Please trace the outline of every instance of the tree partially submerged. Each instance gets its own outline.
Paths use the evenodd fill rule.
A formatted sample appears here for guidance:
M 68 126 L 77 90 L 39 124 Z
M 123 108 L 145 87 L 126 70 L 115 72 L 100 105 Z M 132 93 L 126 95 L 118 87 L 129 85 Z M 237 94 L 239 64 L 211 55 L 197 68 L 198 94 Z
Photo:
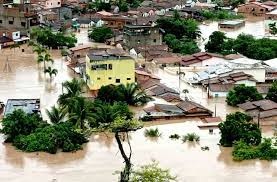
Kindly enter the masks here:
M 126 118 L 118 117 L 109 125 L 107 126 L 103 125 L 105 129 L 106 127 L 112 132 L 115 134 L 115 138 L 119 148 L 120 153 L 124 160 L 125 165 L 124 169 L 120 174 L 120 182 L 129 182 L 130 180 L 130 176 L 132 168 L 131 158 L 132 156 L 132 149 L 129 136 L 129 133 L 132 132 L 136 131 L 142 128 L 144 126 L 143 125 L 140 121 L 132 119 L 128 120 L 124 119 Z M 128 155 L 124 148 L 122 142 L 122 137 L 126 138 L 128 146 L 129 146 L 129 153 Z
M 258 145 L 261 141 L 261 131 L 256 123 L 252 122 L 252 118 L 249 116 L 245 114 L 240 112 L 236 112 L 236 113 L 229 114 L 226 116 L 226 120 L 218 125 L 220 130 L 221 135 L 220 144 L 227 147 L 233 146 L 234 142 L 242 140 L 243 141 L 247 144 L 252 145 Z
M 262 95 L 258 92 L 256 88 L 252 86 L 238 85 L 233 88 L 233 89 L 229 91 L 226 100 L 227 104 L 232 106 L 236 106 L 239 104 L 246 103 L 244 102 L 251 101 L 255 101 L 263 99 Z

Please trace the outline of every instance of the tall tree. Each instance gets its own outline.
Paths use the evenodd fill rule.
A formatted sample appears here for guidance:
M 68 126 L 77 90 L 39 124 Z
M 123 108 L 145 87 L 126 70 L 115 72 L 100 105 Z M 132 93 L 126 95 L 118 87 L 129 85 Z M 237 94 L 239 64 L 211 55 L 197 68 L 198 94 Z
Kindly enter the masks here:
M 94 121 L 94 116 L 92 112 L 92 102 L 91 102 L 85 99 L 87 98 L 81 97 L 75 97 L 69 105 L 71 111 L 69 115 L 69 120 L 73 122 L 74 123 L 76 128 L 82 129 L 82 130 L 86 128 L 84 127 L 90 123 L 90 122 Z
M 119 148 L 120 153 L 124 160 L 125 166 L 123 170 L 120 174 L 120 182 L 129 182 L 130 180 L 131 171 L 132 167 L 131 159 L 132 155 L 132 149 L 130 141 L 129 133 L 132 132 L 136 131 L 142 128 L 143 126 L 141 122 L 136 120 L 127 120 L 124 118 L 117 117 L 109 127 L 109 130 L 113 132 L 115 134 L 115 138 Z M 128 155 L 124 148 L 122 142 L 122 137 L 126 136 L 127 143 L 129 147 L 129 153 Z

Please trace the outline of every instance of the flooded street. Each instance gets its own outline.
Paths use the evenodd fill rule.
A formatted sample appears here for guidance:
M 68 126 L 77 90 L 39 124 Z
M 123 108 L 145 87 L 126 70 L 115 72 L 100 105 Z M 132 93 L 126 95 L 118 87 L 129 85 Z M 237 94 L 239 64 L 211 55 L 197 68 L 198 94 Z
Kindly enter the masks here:
M 262 38 L 268 34 L 265 29 L 265 25 L 264 18 L 262 17 L 255 17 L 251 16 L 245 18 L 245 26 L 238 29 L 219 29 L 218 24 L 219 23 L 215 21 L 211 22 L 207 22 L 203 24 L 200 25 L 199 28 L 201 32 L 201 35 L 203 39 L 203 41 L 200 46 L 201 50 L 204 51 L 204 46 L 208 41 L 209 37 L 214 31 L 218 31 L 219 30 L 225 33 L 227 37 L 231 38 L 235 38 L 240 34 L 245 33 L 243 34 L 248 34 L 252 35 L 257 38 Z
M 173 124 L 167 124 L 162 121 L 158 127 L 162 134 L 160 138 L 156 140 L 151 140 L 144 137 L 144 128 L 131 135 L 131 142 L 133 149 L 133 165 L 149 164 L 152 160 L 157 160 L 162 167 L 171 169 L 172 173 L 178 176 L 179 181 L 196 182 L 208 181 L 213 182 L 224 181 L 228 182 L 241 181 L 255 181 L 272 182 L 277 180 L 277 162 L 257 161 L 256 160 L 240 162 L 233 162 L 231 156 L 231 148 L 223 148 L 218 146 L 219 137 L 218 130 L 212 135 L 208 134 L 208 130 L 199 130 L 196 124 L 201 122 L 196 119 L 191 120 L 189 119 L 184 122 L 180 120 Z M 54 155 L 43 153 L 24 153 L 17 151 L 10 145 L 0 145 L 0 180 L 12 182 L 28 182 L 32 181 L 51 182 L 52 179 L 57 179 L 58 182 L 86 182 L 90 179 L 99 182 L 107 182 L 116 181 L 117 176 L 111 174 L 123 167 L 123 161 L 118 150 L 117 145 L 113 137 L 110 135 L 101 134 L 92 136 L 90 142 L 85 146 L 83 150 L 75 153 L 59 153 Z M 200 137 L 200 143 L 183 143 L 180 141 L 170 140 L 168 135 L 176 133 L 182 135 L 189 132 L 196 132 Z M 211 149 L 208 151 L 202 151 L 200 146 L 207 146 Z M 266 134 L 272 135 L 269 130 Z
M 272 162 L 255 160 L 240 162 L 233 162 L 231 155 L 232 148 L 223 148 L 217 145 L 220 137 L 218 130 L 214 130 L 214 134 L 209 134 L 208 130 L 201 130 L 196 126 L 202 122 L 196 118 L 188 119 L 169 121 L 159 121 L 150 123 L 146 123 L 146 127 L 158 127 L 163 136 L 155 140 L 150 140 L 144 136 L 144 128 L 136 132 L 131 134 L 131 142 L 133 150 L 132 162 L 136 166 L 149 163 L 153 160 L 157 160 L 163 168 L 169 168 L 173 174 L 177 175 L 180 182 L 201 182 L 205 181 L 210 182 L 246 182 L 250 181 L 257 182 L 261 181 L 266 182 L 272 182 L 277 181 L 277 161 Z M 4 136 L 0 134 L 0 182 L 86 182 L 90 181 L 101 182 L 112 182 L 117 181 L 117 175 L 112 175 L 116 171 L 121 170 L 124 164 L 113 135 L 101 133 L 92 135 L 90 141 L 84 146 L 83 150 L 73 153 L 64 153 L 60 152 L 54 155 L 39 152 L 33 153 L 24 153 L 15 149 L 14 147 L 8 144 L 3 144 Z M 48 76 L 43 74 L 42 67 L 38 67 L 34 56 L 29 48 L 24 45 L 21 49 L 11 50 L 10 49 L 0 50 L 0 100 L 5 102 L 10 98 L 41 98 L 41 110 L 43 111 L 56 103 L 58 95 L 62 93 L 61 82 L 71 79 L 76 76 L 66 65 L 61 56 L 59 51 L 50 51 L 54 61 L 53 67 L 58 69 L 58 75 L 50 82 Z M 216 105 L 217 111 L 217 115 L 224 117 L 226 113 L 233 112 L 236 108 L 228 107 L 222 99 L 207 99 L 206 93 L 200 88 L 194 88 L 188 85 L 184 82 L 181 82 L 180 90 L 188 89 L 190 98 L 214 111 Z M 175 134 L 184 135 L 190 132 L 194 132 L 200 136 L 200 143 L 183 143 L 180 141 L 170 140 L 168 135 Z M 166 73 L 162 70 L 158 70 L 155 74 L 159 76 L 166 85 L 179 89 L 177 76 Z M 85 38 L 86 34 L 86 30 L 82 30 L 77 36 L 79 43 L 88 43 L 89 40 Z M 4 72 L 4 67 L 8 55 L 11 72 Z M 272 136 L 272 128 L 263 128 L 263 134 L 266 136 Z M 210 151 L 202 151 L 201 146 L 208 146 Z M 22 48 L 26 49 L 24 53 L 20 52 Z

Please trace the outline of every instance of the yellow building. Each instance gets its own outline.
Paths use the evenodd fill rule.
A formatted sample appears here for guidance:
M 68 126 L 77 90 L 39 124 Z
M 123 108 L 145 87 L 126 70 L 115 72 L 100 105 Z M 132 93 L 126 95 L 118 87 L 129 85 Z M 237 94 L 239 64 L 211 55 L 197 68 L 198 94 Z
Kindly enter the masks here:
M 86 68 L 87 84 L 90 90 L 100 90 L 101 86 L 105 86 L 111 84 L 115 85 L 124 84 L 135 82 L 135 61 L 129 56 L 125 56 L 127 55 L 121 51 L 123 50 L 113 49 L 109 49 L 107 50 L 94 50 L 87 54 L 86 59 Z

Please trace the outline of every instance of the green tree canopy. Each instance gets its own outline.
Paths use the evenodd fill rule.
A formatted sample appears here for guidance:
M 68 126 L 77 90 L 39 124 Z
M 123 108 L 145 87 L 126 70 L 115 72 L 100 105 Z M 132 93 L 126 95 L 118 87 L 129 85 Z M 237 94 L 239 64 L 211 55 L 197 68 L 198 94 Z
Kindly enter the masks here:
M 254 145 L 258 145 L 261 141 L 261 131 L 256 123 L 251 122 L 252 118 L 251 117 L 245 114 L 240 112 L 236 112 L 236 113 L 227 114 L 225 122 L 220 123 L 219 126 L 220 131 L 221 135 L 220 144 L 224 146 L 231 146 L 235 143 L 234 142 L 242 140 L 243 141 L 248 144 Z
M 236 106 L 239 104 L 246 103 L 244 102 L 251 101 L 255 101 L 263 99 L 262 95 L 258 92 L 256 88 L 252 86 L 251 86 L 240 85 L 236 86 L 231 90 L 229 92 L 226 99 L 227 104 L 232 106 Z
M 90 32 L 88 36 L 96 42 L 104 43 L 106 40 L 113 37 L 113 33 L 111 29 L 107 27 L 98 27 L 96 28 L 95 28 Z
M 16 110 L 9 114 L 7 116 L 6 115 L 2 121 L 2 127 L 1 134 L 2 132 L 5 136 L 6 134 L 6 142 L 13 142 L 16 137 L 20 135 L 27 135 L 33 132 L 38 128 L 46 124 L 38 114 L 33 114 L 31 115 L 27 114 L 22 110 Z

